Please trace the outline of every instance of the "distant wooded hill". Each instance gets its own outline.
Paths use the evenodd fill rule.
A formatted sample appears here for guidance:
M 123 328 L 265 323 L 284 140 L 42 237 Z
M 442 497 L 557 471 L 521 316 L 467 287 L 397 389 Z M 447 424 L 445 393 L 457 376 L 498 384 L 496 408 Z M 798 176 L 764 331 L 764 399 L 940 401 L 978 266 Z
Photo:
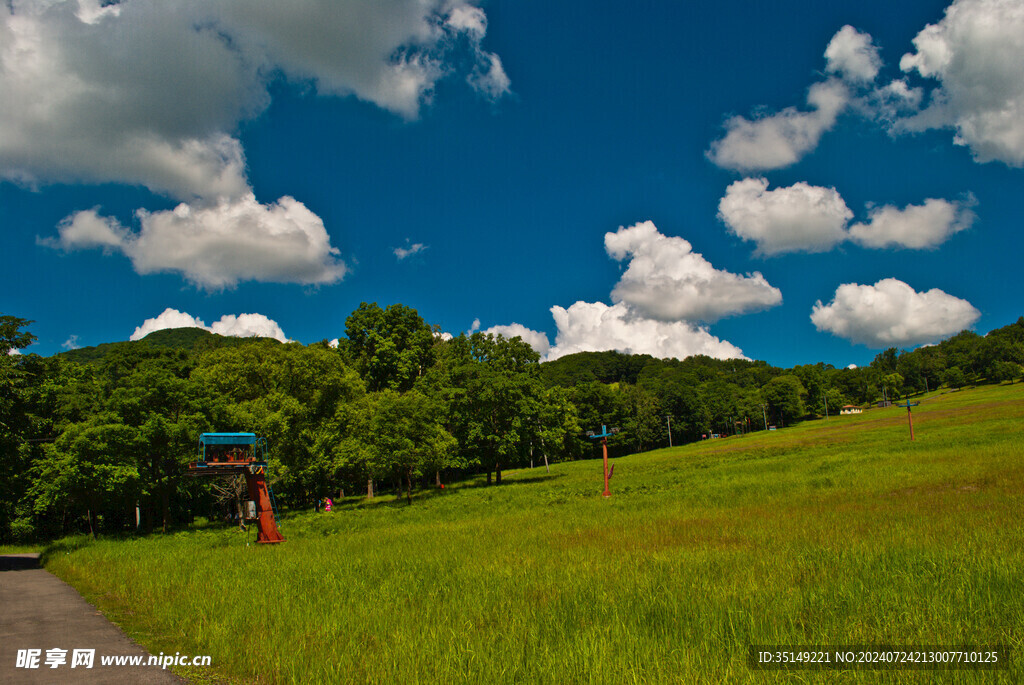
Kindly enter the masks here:
M 274 339 L 257 337 L 243 338 L 219 335 L 200 328 L 174 328 L 155 331 L 137 341 L 129 341 L 105 343 L 96 346 L 84 347 L 60 353 L 56 356 L 78 363 L 99 363 L 109 354 L 127 347 L 142 346 L 159 349 L 174 349 L 192 352 L 235 346 L 258 340 L 268 340 L 278 343 Z

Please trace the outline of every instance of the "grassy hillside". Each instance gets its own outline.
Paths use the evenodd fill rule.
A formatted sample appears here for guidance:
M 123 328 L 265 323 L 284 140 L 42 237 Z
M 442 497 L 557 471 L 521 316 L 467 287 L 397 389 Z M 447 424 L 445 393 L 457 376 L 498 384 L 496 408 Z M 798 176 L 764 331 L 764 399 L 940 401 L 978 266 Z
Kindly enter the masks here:
M 215 527 L 138 541 L 66 541 L 48 550 L 45 564 L 109 613 L 153 652 L 211 654 L 218 673 L 259 682 L 908 682 L 1021 682 L 1024 670 L 1024 383 L 931 395 L 914 412 L 916 442 L 909 441 L 905 410 L 888 409 L 617 459 L 610 500 L 601 499 L 600 460 L 513 472 L 500 488 L 474 482 L 419 497 L 411 507 L 399 501 L 347 499 L 331 514 L 298 513 L 281 523 L 287 544 L 247 547 L 253 536 Z M 1016 651 L 1008 669 L 984 674 L 971 671 L 753 671 L 746 662 L 749 645 L 1007 645 Z

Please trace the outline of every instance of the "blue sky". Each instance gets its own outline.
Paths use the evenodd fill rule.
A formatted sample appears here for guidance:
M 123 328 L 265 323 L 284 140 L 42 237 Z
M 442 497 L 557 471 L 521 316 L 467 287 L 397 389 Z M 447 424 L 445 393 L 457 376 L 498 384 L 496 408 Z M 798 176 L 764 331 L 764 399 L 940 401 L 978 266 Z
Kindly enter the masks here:
M 679 357 L 695 353 L 763 359 L 780 366 L 820 361 L 862 365 L 887 346 L 914 348 L 970 327 L 983 333 L 1023 315 L 1021 182 L 1024 178 L 1024 5 L 1020 1 L 711 3 L 483 2 L 456 0 L 314 2 L 129 0 L 104 7 L 92 0 L 18 3 L 0 10 L 0 224 L 4 237 L 0 311 L 33 320 L 39 354 L 116 340 L 195 320 L 226 334 L 270 334 L 307 343 L 343 336 L 345 317 L 363 301 L 407 304 L 449 333 L 478 329 L 521 334 L 549 358 L 583 349 L 616 349 Z

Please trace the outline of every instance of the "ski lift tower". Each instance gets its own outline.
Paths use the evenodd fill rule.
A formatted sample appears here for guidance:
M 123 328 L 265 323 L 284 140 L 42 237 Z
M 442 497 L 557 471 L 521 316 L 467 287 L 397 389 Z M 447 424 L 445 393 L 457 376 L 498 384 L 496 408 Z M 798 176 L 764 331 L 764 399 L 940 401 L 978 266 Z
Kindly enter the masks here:
M 587 437 L 591 439 L 601 439 L 603 451 L 604 483 L 605 487 L 603 497 L 607 498 L 611 496 L 609 485 L 609 479 L 610 475 L 608 465 L 607 438 L 619 432 L 619 428 L 614 427 L 609 431 L 606 426 L 602 425 L 602 431 L 599 435 L 592 431 L 586 431 Z
M 912 418 L 911 408 L 920 404 L 920 402 L 916 402 L 912 403 L 907 399 L 905 404 L 894 404 L 899 407 L 904 407 L 907 409 L 907 413 L 910 433 L 910 437 L 911 441 L 914 441 L 914 434 Z
M 199 439 L 199 458 L 188 465 L 187 475 L 195 477 L 208 476 L 245 476 L 253 511 L 247 512 L 249 518 L 255 518 L 258 532 L 257 543 L 266 544 L 284 542 L 285 540 L 278 531 L 274 512 L 273 497 L 266 480 L 267 464 L 267 440 L 252 433 L 203 433 Z

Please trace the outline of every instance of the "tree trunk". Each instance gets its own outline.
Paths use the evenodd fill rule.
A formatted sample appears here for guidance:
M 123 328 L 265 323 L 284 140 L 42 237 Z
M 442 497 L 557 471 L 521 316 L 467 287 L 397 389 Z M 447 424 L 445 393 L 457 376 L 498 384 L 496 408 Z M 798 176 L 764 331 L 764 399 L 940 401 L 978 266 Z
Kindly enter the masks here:
M 439 488 L 442 486 L 440 475 L 440 471 L 436 471 L 435 474 L 435 486 Z
M 95 532 L 93 524 L 93 519 L 92 512 L 91 508 L 87 510 L 87 518 L 89 529 L 90 537 L 95 538 Z
M 374 499 L 374 482 L 372 478 L 369 478 L 367 488 L 367 499 Z
M 168 530 L 169 518 L 169 498 L 166 484 L 161 490 L 162 526 L 162 532 L 166 534 Z
M 550 469 L 547 455 L 545 450 L 544 455 L 544 460 L 547 473 L 550 473 Z
M 496 473 L 495 483 L 500 485 L 502 481 L 502 475 L 501 468 L 500 464 L 495 464 L 495 475 Z
M 489 487 L 492 483 L 492 472 L 489 470 L 487 473 L 487 484 Z
M 409 470 L 406 475 L 407 487 L 407 501 L 410 506 L 412 502 L 411 498 L 412 484 L 412 472 L 413 471 Z

